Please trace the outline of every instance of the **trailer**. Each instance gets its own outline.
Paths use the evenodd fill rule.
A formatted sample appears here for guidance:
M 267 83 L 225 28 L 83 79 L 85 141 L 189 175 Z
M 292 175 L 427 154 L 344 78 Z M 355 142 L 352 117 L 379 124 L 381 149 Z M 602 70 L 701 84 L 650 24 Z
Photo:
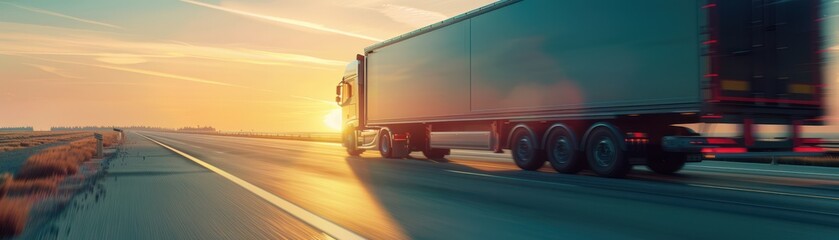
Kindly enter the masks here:
M 475 149 L 502 152 L 510 149 L 515 164 L 523 170 L 539 170 L 547 161 L 559 173 L 575 173 L 585 168 L 605 177 L 622 177 L 635 165 L 646 165 L 653 171 L 667 174 L 680 170 L 685 163 L 718 157 L 756 157 L 769 154 L 791 156 L 820 154 L 819 139 L 801 138 L 801 125 L 823 125 L 823 42 L 819 0 L 762 1 L 742 0 L 606 0 L 595 3 L 585 0 L 510 0 L 498 2 L 368 47 L 349 64 L 336 90 L 336 101 L 343 109 L 343 144 L 350 155 L 358 155 L 367 150 L 378 150 L 385 158 L 404 158 L 413 151 L 421 152 L 428 158 L 444 158 L 453 149 Z M 682 124 L 729 123 L 740 124 L 740 137 L 704 137 Z M 757 139 L 756 124 L 786 125 L 790 134 L 784 138 Z

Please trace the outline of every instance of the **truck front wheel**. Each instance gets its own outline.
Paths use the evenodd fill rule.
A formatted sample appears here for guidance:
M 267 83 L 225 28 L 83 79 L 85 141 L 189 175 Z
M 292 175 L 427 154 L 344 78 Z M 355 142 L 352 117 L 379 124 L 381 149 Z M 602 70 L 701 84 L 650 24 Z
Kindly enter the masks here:
M 357 144 L 357 138 L 354 133 L 355 132 L 352 131 L 344 133 L 344 143 L 347 153 L 351 156 L 358 156 L 364 152 L 364 150 L 362 149 L 358 149 Z
M 389 132 L 383 131 L 380 134 L 379 149 L 380 153 L 383 158 L 392 158 L 393 156 L 393 150 L 391 138 Z
M 621 147 L 619 142 L 624 140 L 606 127 L 598 127 L 591 132 L 586 145 L 587 158 L 591 169 L 600 176 L 616 178 L 623 177 L 631 170 L 631 166 L 626 158 L 625 152 Z
M 545 152 L 537 148 L 536 139 L 529 131 L 522 130 L 518 130 L 513 135 L 511 144 L 512 156 L 517 166 L 521 169 L 531 171 L 536 170 L 542 167 L 546 161 L 545 156 Z

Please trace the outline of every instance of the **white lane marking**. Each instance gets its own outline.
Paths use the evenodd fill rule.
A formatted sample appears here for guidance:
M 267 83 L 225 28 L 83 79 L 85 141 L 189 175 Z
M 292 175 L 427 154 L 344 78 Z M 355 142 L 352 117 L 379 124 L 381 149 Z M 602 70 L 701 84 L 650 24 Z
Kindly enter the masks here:
M 260 197 L 301 220 L 333 237 L 340 239 L 366 239 L 353 232 L 312 213 L 294 204 L 252 184 L 229 173 L 192 156 L 178 150 L 144 135 L 137 133 L 139 135 L 192 161 L 220 175 L 237 184 Z
M 700 168 L 719 169 L 726 170 L 749 171 L 767 172 L 778 173 L 800 174 L 809 175 L 826 176 L 835 177 L 839 177 L 839 174 L 819 173 L 790 171 L 778 170 L 755 169 L 739 168 L 726 167 L 704 166 L 689 166 L 692 167 Z
M 463 160 L 465 161 L 455 162 L 462 165 L 474 167 L 480 167 L 497 169 L 504 170 L 515 170 L 519 168 L 517 168 L 503 165 L 487 164 L 482 164 L 487 162 L 472 161 L 468 160 Z
M 831 200 L 839 200 L 839 197 L 834 197 L 814 195 L 802 194 L 790 193 L 770 191 L 753 189 L 738 188 L 732 187 L 716 186 L 712 185 L 696 184 L 687 184 L 695 187 L 710 188 L 727 190 L 740 191 L 758 193 L 772 194 L 777 195 L 791 196 L 800 197 L 811 198 Z
M 578 187 L 575 185 L 567 184 L 551 182 L 540 181 L 524 179 L 508 177 L 492 175 L 479 173 L 460 171 L 454 170 L 444 170 L 444 171 L 461 174 L 476 176 L 487 177 L 492 178 L 509 180 L 536 183 L 554 185 L 566 187 Z

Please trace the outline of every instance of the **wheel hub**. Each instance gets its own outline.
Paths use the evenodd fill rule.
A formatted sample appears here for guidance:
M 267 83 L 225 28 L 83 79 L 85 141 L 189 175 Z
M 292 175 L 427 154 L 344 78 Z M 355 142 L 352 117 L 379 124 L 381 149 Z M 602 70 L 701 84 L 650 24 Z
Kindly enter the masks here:
M 516 155 L 518 156 L 518 158 L 524 161 L 529 161 L 532 154 L 532 149 L 531 142 L 526 138 L 521 138 L 518 143 Z
M 615 160 L 616 156 L 615 148 L 614 144 L 609 138 L 604 138 L 597 142 L 594 156 L 596 161 L 599 166 L 607 167 L 613 164 Z
M 566 138 L 563 137 L 556 141 L 555 142 L 553 146 L 553 151 L 552 151 L 554 159 L 559 163 L 563 163 L 563 164 L 568 162 L 570 158 L 570 145 Z
M 386 135 L 385 134 L 382 138 L 382 143 L 380 143 L 382 151 L 387 152 L 391 151 L 390 150 L 390 140 L 388 136 Z

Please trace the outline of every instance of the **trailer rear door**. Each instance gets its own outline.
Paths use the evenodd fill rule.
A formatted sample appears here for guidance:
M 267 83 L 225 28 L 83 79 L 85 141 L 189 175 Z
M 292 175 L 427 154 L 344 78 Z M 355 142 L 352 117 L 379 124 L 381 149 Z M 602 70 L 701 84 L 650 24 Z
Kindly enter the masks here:
M 703 43 L 708 45 L 710 60 L 710 101 L 724 105 L 750 106 L 762 113 L 781 115 L 789 113 L 817 115 L 804 117 L 818 117 L 819 111 L 798 111 L 788 112 L 783 109 L 820 109 L 822 104 L 822 61 L 821 57 L 822 40 L 819 17 L 820 0 L 714 0 L 704 7 L 709 12 L 709 39 Z

